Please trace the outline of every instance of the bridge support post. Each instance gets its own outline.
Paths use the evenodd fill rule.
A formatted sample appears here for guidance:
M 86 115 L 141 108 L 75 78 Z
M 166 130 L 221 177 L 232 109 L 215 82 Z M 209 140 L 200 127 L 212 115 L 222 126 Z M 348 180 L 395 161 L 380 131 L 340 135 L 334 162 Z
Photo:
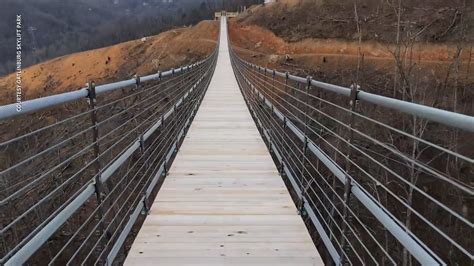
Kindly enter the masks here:
M 147 200 L 146 191 L 144 191 L 142 192 L 143 198 L 143 209 L 142 214 L 143 214 L 147 215 L 149 212 L 149 205 Z M 143 133 L 140 133 L 139 135 L 140 151 L 141 155 L 144 155 L 146 150 L 145 145 L 146 145 L 145 142 L 144 138 Z M 150 165 L 148 161 L 145 162 L 146 168 L 147 169 L 149 169 Z
M 104 209 L 102 204 L 104 195 L 103 186 L 101 179 L 101 172 L 100 155 L 99 134 L 97 113 L 96 102 L 97 102 L 96 95 L 95 81 L 90 81 L 87 88 L 88 92 L 87 100 L 89 108 L 91 112 L 90 118 L 93 126 L 92 131 L 92 137 L 94 153 L 94 159 L 95 173 L 94 182 L 97 204 L 99 207 L 98 216 L 98 229 L 95 233 L 100 240 L 104 234 L 105 228 L 103 220 L 104 214 Z M 99 254 L 102 245 L 98 244 L 96 250 Z M 101 242 L 99 239 L 99 243 Z
M 352 181 L 350 177 L 351 165 L 351 146 L 353 142 L 353 138 L 354 132 L 353 128 L 354 126 L 354 113 L 357 109 L 357 95 L 360 87 L 356 84 L 352 84 L 350 88 L 351 90 L 349 106 L 350 110 L 348 126 L 349 126 L 349 135 L 347 141 L 347 148 L 346 159 L 345 174 L 346 172 L 344 187 L 344 196 L 343 217 L 343 221 L 341 232 L 341 237 L 340 241 L 341 245 L 341 258 L 340 264 L 345 264 L 347 257 L 349 253 L 346 237 L 348 239 L 350 234 L 348 231 L 348 224 L 352 223 L 352 218 L 350 210 Z
M 306 106 L 304 114 L 305 114 L 304 119 L 304 141 L 302 149 L 302 155 L 300 173 L 301 176 L 300 181 L 301 188 L 300 205 L 300 213 L 303 217 L 305 215 L 304 206 L 306 199 L 307 190 L 312 183 L 306 180 L 307 170 L 307 150 L 308 144 L 309 122 L 309 99 L 308 95 L 311 88 L 311 84 L 312 78 L 311 76 L 307 76 L 307 81 L 305 91 L 306 95 L 305 100 L 305 104 Z
M 285 134 L 286 133 L 287 127 L 287 117 L 285 116 L 284 115 L 283 120 L 282 130 Z M 281 175 L 284 176 L 286 175 L 285 171 L 285 167 L 284 160 L 283 157 L 282 160 L 280 167 Z M 282 158 L 286 149 L 285 148 L 284 141 L 285 143 L 283 134 L 281 137 L 281 148 L 282 156 Z
M 96 97 L 95 82 L 91 80 L 88 84 L 88 93 L 87 100 L 89 108 L 91 111 L 90 118 L 93 126 L 92 131 L 92 137 L 94 153 L 94 157 L 95 161 L 94 163 L 96 170 L 95 183 L 97 200 L 100 205 L 102 198 L 101 193 L 102 193 L 100 177 L 101 167 L 99 159 L 100 153 L 100 147 L 98 142 L 99 136 L 98 124 L 96 104 Z
M 304 137 L 304 142 L 302 152 L 302 157 L 300 173 L 300 183 L 301 189 L 300 187 L 301 193 L 299 201 L 298 208 L 298 209 L 301 216 L 305 216 L 306 212 L 305 213 L 304 207 L 306 200 L 306 196 L 309 182 L 306 182 L 306 177 L 305 179 L 307 169 L 306 168 L 307 150 L 308 140 L 306 134 Z
M 285 88 L 284 90 L 286 95 L 289 95 L 289 84 L 288 86 L 289 80 L 289 72 L 285 72 Z M 286 132 L 287 128 L 287 118 L 285 115 L 283 118 L 283 132 L 287 133 Z M 285 150 L 283 145 L 282 146 L 282 153 Z M 285 173 L 284 170 L 284 168 L 282 168 L 282 172 Z M 283 135 L 282 138 L 283 139 Z M 283 144 L 283 140 L 282 141 Z
M 176 130 L 176 134 L 178 134 L 178 109 L 177 105 L 174 105 L 174 120 L 173 118 L 174 122 L 174 129 Z M 174 151 L 176 153 L 178 149 L 177 144 Z M 176 138 L 176 143 L 178 140 L 178 135 Z
M 284 90 L 286 95 L 290 94 L 289 93 L 288 89 L 289 85 L 288 86 L 289 78 L 289 72 L 285 72 L 285 90 Z
M 139 146 L 140 154 L 143 156 L 145 153 L 146 149 L 146 145 L 144 137 L 144 133 L 141 131 L 137 122 L 134 118 L 136 130 L 136 135 L 139 142 Z M 142 192 L 143 198 L 143 208 L 141 213 L 147 215 L 149 210 L 148 205 L 149 205 L 147 201 L 146 192 Z M 141 80 L 139 75 L 135 75 L 134 77 L 136 82 L 135 85 L 135 89 L 137 90 L 141 88 Z M 162 72 L 158 71 L 158 77 L 159 77 L 158 81 L 161 81 L 161 73 Z M 145 163 L 146 169 L 148 169 L 150 165 L 148 161 L 146 162 Z M 137 96 L 140 97 L 141 99 L 141 96 Z

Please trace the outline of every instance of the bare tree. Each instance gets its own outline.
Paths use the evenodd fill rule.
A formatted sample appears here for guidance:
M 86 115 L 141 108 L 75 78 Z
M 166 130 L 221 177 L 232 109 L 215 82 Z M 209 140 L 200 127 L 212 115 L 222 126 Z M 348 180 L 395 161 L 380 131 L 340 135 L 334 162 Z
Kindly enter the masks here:
M 392 7 L 393 10 L 397 18 L 397 28 L 396 32 L 395 49 L 394 55 L 396 63 L 394 69 L 395 75 L 394 73 L 393 93 L 393 97 L 397 96 L 396 95 L 397 89 L 399 85 L 399 73 L 400 51 L 400 45 L 401 45 L 400 41 L 401 19 L 401 14 L 402 10 L 401 8 L 402 0 L 398 0 L 397 6 L 387 0 L 387 4 Z

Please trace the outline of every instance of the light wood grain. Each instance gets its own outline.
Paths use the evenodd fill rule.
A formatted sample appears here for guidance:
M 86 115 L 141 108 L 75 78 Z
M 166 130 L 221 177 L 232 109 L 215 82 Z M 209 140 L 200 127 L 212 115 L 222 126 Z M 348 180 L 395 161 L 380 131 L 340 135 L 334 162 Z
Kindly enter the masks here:
M 204 99 L 172 166 L 129 253 L 125 264 L 130 265 L 323 265 L 322 261 L 292 200 L 279 174 L 248 110 L 232 71 L 227 45 L 226 30 L 223 26 L 219 54 L 216 70 Z

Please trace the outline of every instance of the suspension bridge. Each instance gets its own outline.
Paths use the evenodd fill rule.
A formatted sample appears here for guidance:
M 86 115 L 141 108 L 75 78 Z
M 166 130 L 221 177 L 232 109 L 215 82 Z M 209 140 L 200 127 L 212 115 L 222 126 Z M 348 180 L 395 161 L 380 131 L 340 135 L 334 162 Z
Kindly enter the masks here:
M 363 91 L 357 84 L 347 87 L 325 83 L 311 77 L 300 77 L 255 65 L 239 57 L 229 44 L 226 15 L 222 13 L 218 45 L 210 56 L 194 64 L 150 75 L 98 86 L 91 82 L 80 90 L 22 102 L 22 112 L 17 112 L 15 104 L 0 106 L 2 132 L 1 197 L 2 220 L 1 237 L 1 263 L 6 265 L 35 264 L 216 265 L 290 265 L 418 263 L 428 265 L 446 264 L 454 261 L 473 262 L 472 245 L 472 216 L 464 208 L 473 197 L 472 176 L 460 174 L 458 168 L 473 166 L 472 152 L 454 148 L 444 139 L 420 132 L 452 132 L 459 138 L 470 136 L 474 130 L 474 117 Z M 401 130 L 399 121 L 391 121 L 394 112 L 410 125 L 410 130 Z M 448 161 L 441 168 L 432 162 Z M 21 128 L 28 124 L 27 133 Z

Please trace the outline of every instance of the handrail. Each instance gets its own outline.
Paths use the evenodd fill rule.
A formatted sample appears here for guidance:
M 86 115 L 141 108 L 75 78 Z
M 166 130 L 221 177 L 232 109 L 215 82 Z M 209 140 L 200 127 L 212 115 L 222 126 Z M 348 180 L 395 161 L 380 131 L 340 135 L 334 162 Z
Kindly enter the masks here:
M 356 231 L 347 219 L 355 219 L 364 226 L 362 221 L 350 208 L 350 202 L 358 200 L 356 205 L 365 208 L 404 248 L 423 265 L 445 264 L 445 257 L 440 257 L 439 250 L 434 250 L 433 244 L 421 239 L 418 232 L 413 232 L 398 218 L 401 213 L 394 213 L 369 192 L 359 173 L 367 175 L 375 188 L 379 187 L 402 204 L 412 215 L 426 223 L 431 230 L 469 259 L 474 259 L 469 249 L 444 228 L 437 227 L 433 222 L 407 203 L 366 170 L 369 165 L 359 165 L 351 155 L 351 149 L 355 151 L 395 177 L 435 205 L 439 206 L 467 228 L 472 228 L 472 222 L 457 210 L 438 200 L 409 181 L 405 180 L 395 171 L 378 162 L 360 148 L 364 143 L 353 143 L 353 134 L 367 139 L 408 161 L 420 169 L 415 171 L 426 171 L 468 196 L 473 194 L 467 183 L 458 183 L 450 177 L 438 172 L 422 162 L 410 158 L 393 148 L 359 130 L 352 125 L 355 116 L 363 120 L 380 125 L 391 131 L 401 134 L 430 147 L 440 150 L 440 154 L 446 153 L 446 148 L 397 129 L 371 118 L 358 113 L 354 106 L 367 102 L 433 121 L 459 129 L 474 131 L 474 117 L 423 105 L 404 101 L 361 91 L 357 85 L 348 88 L 314 80 L 310 77 L 303 78 L 263 67 L 244 61 L 231 47 L 230 52 L 235 74 L 247 104 L 269 148 L 279 165 L 281 174 L 287 177 L 300 202 L 302 208 L 311 220 L 333 262 L 339 264 L 354 259 L 362 263 L 366 263 L 351 242 L 356 242 L 367 256 L 377 263 L 378 256 L 371 254 L 373 247 L 364 243 L 364 238 L 354 235 Z M 327 178 L 314 165 L 321 165 L 344 186 L 344 195 L 338 196 L 334 187 L 327 193 L 319 184 L 316 190 L 311 185 Z M 314 87 L 348 97 L 350 108 L 344 107 L 315 95 Z M 309 103 L 307 99 L 322 102 L 346 113 L 350 122 Z M 371 232 L 376 230 L 369 225 L 369 229 L 365 229 L 377 248 L 391 262 L 396 263 L 390 254 Z M 351 135 L 338 135 L 339 129 L 324 125 L 324 119 L 331 120 L 344 129 L 348 129 Z M 348 149 L 333 151 L 340 157 L 335 159 L 330 153 L 337 148 L 330 140 L 332 136 L 341 141 Z M 446 154 L 471 164 L 472 159 L 449 149 Z M 320 204 L 328 204 L 319 198 L 329 201 L 330 206 L 322 210 L 316 206 L 312 197 L 316 197 Z M 323 121 L 311 116 L 312 112 L 324 116 Z M 336 204 L 343 204 L 339 215 L 334 214 L 338 208 Z M 338 231 L 332 231 L 331 225 L 335 223 L 343 223 L 336 226 Z M 320 177 L 313 177 L 308 171 L 315 171 Z M 345 234 L 351 234 L 355 239 L 350 240 Z M 339 235 L 341 241 L 334 240 L 335 235 Z M 340 164 L 339 160 L 346 161 L 346 165 Z M 329 141 L 322 135 L 329 134 Z M 287 82 L 291 80 L 295 82 L 294 86 Z M 343 202 L 334 202 L 337 197 Z M 358 170 L 358 175 L 350 168 Z M 308 190 L 316 194 L 308 195 Z M 336 184 L 325 183 L 330 187 Z
M 33 112 L 74 101 L 88 96 L 89 92 L 87 86 L 76 91 L 67 92 L 38 98 L 21 102 L 21 110 L 18 110 L 16 103 L 0 106 L 0 121 L 6 119 Z M 211 59 L 211 55 L 202 60 L 192 64 L 174 69 L 175 68 L 169 70 L 141 77 L 137 76 L 131 79 L 95 86 L 97 96 L 98 95 L 124 88 L 129 86 L 161 79 L 170 76 L 193 69 Z
M 384 96 L 366 92 L 359 89 L 356 95 L 356 100 L 364 101 L 370 103 L 388 108 L 419 117 L 467 131 L 474 132 L 474 116 L 467 115 L 437 108 Z M 243 60 L 243 63 L 264 73 L 273 74 L 277 76 L 295 81 L 302 84 L 307 84 L 307 78 L 297 76 L 271 69 L 266 68 Z M 351 95 L 351 88 L 340 86 L 311 79 L 311 85 L 318 87 L 327 91 L 339 94 L 348 97 Z

